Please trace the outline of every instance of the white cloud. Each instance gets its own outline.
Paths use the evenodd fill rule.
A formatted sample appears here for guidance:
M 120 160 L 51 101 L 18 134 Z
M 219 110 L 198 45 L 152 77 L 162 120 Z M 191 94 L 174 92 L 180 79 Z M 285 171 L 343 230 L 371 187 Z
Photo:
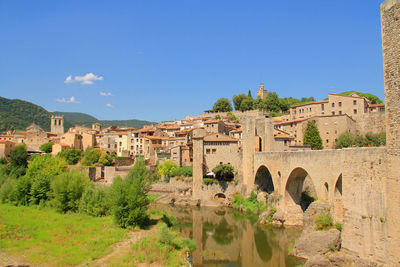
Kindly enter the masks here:
M 100 94 L 99 92 L 100 96 L 112 96 L 114 95 L 110 92 L 100 92 Z
M 70 103 L 79 104 L 80 102 L 76 100 L 77 99 L 73 96 L 72 95 L 69 99 L 63 98 L 65 97 L 58 99 L 56 99 L 56 102 L 63 103 Z
M 103 76 L 98 76 L 92 73 L 88 73 L 82 76 L 76 76 L 72 77 L 70 74 L 64 81 L 64 83 L 69 83 L 78 82 L 81 84 L 83 84 L 90 85 L 94 83 L 94 81 L 101 80 L 103 80 Z
M 113 108 L 113 105 L 109 104 L 104 105 L 109 108 Z

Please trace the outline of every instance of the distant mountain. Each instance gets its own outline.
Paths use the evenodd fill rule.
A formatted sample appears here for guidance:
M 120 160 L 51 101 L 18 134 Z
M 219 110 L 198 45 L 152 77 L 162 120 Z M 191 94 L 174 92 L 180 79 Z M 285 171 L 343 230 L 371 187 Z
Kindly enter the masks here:
M 32 123 L 39 125 L 44 131 L 50 131 L 50 118 L 53 113 L 46 110 L 42 107 L 29 102 L 17 99 L 9 99 L 0 97 L 0 132 L 3 132 L 7 130 L 23 130 Z M 99 120 L 93 116 L 83 113 L 73 112 L 53 112 L 57 115 L 63 115 L 65 120 L 64 125 L 65 130 L 76 125 L 91 127 L 92 123 L 98 122 L 105 126 L 115 125 L 116 126 L 126 126 L 140 129 L 145 125 L 154 124 L 155 122 L 140 120 L 105 120 L 103 121 Z
M 0 97 L 0 132 L 3 132 L 7 130 L 23 130 L 32 123 L 39 125 L 43 130 L 48 131 L 50 130 L 50 121 L 51 113 L 39 106 L 29 102 L 17 99 L 9 99 Z
M 59 112 L 57 111 L 53 114 L 59 115 L 63 115 L 65 120 L 65 128 L 69 128 L 75 125 L 80 125 L 88 127 L 91 127 L 92 123 L 99 122 L 103 127 L 112 125 L 119 126 L 124 126 L 131 127 L 139 129 L 145 125 L 154 124 L 157 122 L 150 122 L 150 121 L 131 119 L 133 120 L 99 120 L 93 116 L 84 113 L 74 112 Z

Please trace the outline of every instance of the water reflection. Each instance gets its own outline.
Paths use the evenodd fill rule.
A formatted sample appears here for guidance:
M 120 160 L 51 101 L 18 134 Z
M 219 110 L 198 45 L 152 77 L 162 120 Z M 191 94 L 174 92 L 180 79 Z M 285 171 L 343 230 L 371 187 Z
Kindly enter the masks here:
M 194 266 L 208 266 L 212 267 L 233 266 L 279 266 L 286 267 L 295 266 L 302 263 L 297 259 L 288 255 L 288 249 L 291 244 L 291 240 L 299 237 L 301 230 L 294 228 L 280 228 L 260 225 L 256 223 L 256 218 L 248 218 L 242 214 L 234 212 L 230 209 L 220 208 L 216 209 L 210 208 L 184 207 L 162 206 L 159 209 L 164 210 L 173 215 L 178 219 L 179 223 L 178 227 L 185 236 L 194 239 L 197 244 L 197 249 L 192 253 Z

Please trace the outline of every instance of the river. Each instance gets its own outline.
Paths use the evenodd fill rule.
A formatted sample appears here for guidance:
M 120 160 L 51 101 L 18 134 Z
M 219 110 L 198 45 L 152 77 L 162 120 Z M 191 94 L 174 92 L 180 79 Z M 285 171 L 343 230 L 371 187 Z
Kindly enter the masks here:
M 165 211 L 177 218 L 179 223 L 176 227 L 182 232 L 185 237 L 189 237 L 195 240 L 197 244 L 197 248 L 192 254 L 192 261 L 194 266 L 224 267 L 242 266 L 246 267 L 261 266 L 287 267 L 296 266 L 302 263 L 302 261 L 292 256 L 287 255 L 293 243 L 301 234 L 301 229 L 297 228 L 288 228 L 263 225 L 257 224 L 257 218 L 247 216 L 228 208 L 187 207 L 163 205 L 156 205 L 160 210 Z

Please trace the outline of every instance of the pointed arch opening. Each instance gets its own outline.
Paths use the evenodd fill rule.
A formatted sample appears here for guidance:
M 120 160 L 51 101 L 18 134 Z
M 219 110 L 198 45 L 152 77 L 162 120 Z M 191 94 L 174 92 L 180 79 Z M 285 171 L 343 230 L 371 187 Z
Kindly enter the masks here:
M 342 222 L 343 220 L 344 211 L 343 210 L 343 204 L 342 197 L 343 193 L 342 182 L 343 184 L 342 178 L 342 174 L 340 174 L 336 182 L 334 192 L 334 213 L 335 221 Z
M 328 201 L 329 199 L 329 186 L 327 182 L 325 182 L 324 187 L 324 200 Z

